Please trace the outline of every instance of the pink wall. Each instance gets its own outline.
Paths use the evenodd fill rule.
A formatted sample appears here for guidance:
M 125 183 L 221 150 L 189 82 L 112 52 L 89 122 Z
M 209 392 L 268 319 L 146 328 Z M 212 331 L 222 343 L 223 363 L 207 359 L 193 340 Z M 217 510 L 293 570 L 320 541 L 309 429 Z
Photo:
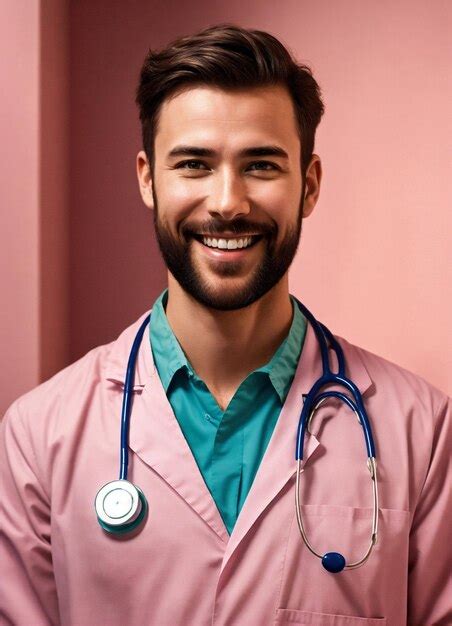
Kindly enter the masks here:
M 40 379 L 44 380 L 67 364 L 70 360 L 69 347 L 70 343 L 69 306 L 69 183 L 70 179 L 69 162 L 69 81 L 69 0 L 42 0 L 41 4 L 40 91 L 40 249 Z
M 139 199 L 135 173 L 135 157 L 140 148 L 139 129 L 134 101 L 134 89 L 142 59 L 151 36 L 150 22 L 142 18 L 137 3 L 73 1 L 71 5 L 70 33 L 71 51 L 70 95 L 71 103 L 71 156 L 70 273 L 71 295 L 70 303 L 71 353 L 73 360 L 96 345 L 109 341 L 148 308 L 157 294 L 165 285 L 166 277 L 154 237 L 151 216 Z
M 1 304 L 0 311 L 0 342 L 3 358 L 1 380 L 1 397 L 2 409 L 21 393 L 39 382 L 39 150 L 39 2 L 18 3 L 11 1 L 0 3 L 0 75 L 4 84 L 0 100 L 0 132 L 2 148 L 1 153 L 0 182 L 1 191 L 0 264 Z
M 448 1 L 406 0 L 387 2 L 285 0 L 276 11 L 274 0 L 261 0 L 254 5 L 237 0 L 185 3 L 166 0 L 120 2 L 36 0 L 24 4 L 11 1 L 1 3 L 2 50 L 0 68 L 8 83 L 0 101 L 2 139 L 8 150 L 0 168 L 3 194 L 1 264 L 2 296 L 1 340 L 7 359 L 0 399 L 3 409 L 14 398 L 94 346 L 110 340 L 148 308 L 167 280 L 157 249 L 151 217 L 139 200 L 133 162 L 141 143 L 134 94 L 139 68 L 148 47 L 160 47 L 175 37 L 224 20 L 270 31 L 287 43 L 299 59 L 309 63 L 323 87 L 327 112 L 319 129 L 317 148 L 325 166 L 321 198 L 313 216 L 305 221 L 301 247 L 291 273 L 291 290 L 337 333 L 420 374 L 444 390 L 452 392 L 450 331 L 451 307 L 451 186 L 446 149 L 450 143 L 450 84 L 445 80 L 452 56 L 447 36 L 452 14 L 452 5 Z M 334 297 L 335 307 L 328 305 L 327 294 Z
M 3 87 L 0 102 L 0 133 L 2 140 L 0 183 L 2 191 L 0 266 L 0 279 L 2 298 L 0 326 L 0 343 L 4 357 L 0 391 L 0 416 L 14 399 L 69 363 L 68 286 L 68 243 L 67 220 L 69 211 L 67 167 L 68 89 L 68 3 L 64 0 L 31 0 L 26 3 L 6 0 L 0 3 L 0 71 Z

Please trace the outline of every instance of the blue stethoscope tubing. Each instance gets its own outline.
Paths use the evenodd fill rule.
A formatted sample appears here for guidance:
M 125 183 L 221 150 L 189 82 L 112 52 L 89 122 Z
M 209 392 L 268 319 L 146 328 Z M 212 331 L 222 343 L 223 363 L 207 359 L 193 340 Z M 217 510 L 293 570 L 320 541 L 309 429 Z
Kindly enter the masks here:
M 317 321 L 309 310 L 299 301 L 295 298 L 300 309 L 313 328 L 317 338 L 321 354 L 322 364 L 322 375 L 314 384 L 309 392 L 304 398 L 304 403 L 299 422 L 297 434 L 296 455 L 296 460 L 303 459 L 303 450 L 305 434 L 309 415 L 315 400 L 319 401 L 324 398 L 337 397 L 347 404 L 359 417 L 364 433 L 368 458 L 376 458 L 374 441 L 370 424 L 364 405 L 361 394 L 355 383 L 345 376 L 345 358 L 341 347 L 327 327 Z M 319 395 L 319 390 L 329 385 L 342 385 L 352 394 L 353 400 L 343 393 L 331 391 Z M 329 363 L 327 340 L 335 352 L 338 364 L 338 373 L 332 373 Z
M 135 368 L 138 352 L 144 332 L 150 321 L 150 313 L 142 323 L 135 337 L 128 360 L 124 388 L 121 415 L 120 460 L 120 468 L 119 479 L 107 483 L 97 492 L 95 500 L 95 508 L 98 522 L 105 531 L 114 535 L 123 535 L 137 529 L 142 523 L 148 514 L 148 503 L 144 494 L 139 487 L 128 481 L 129 447 L 129 429 L 135 374 Z
M 144 320 L 141 325 L 134 340 L 129 357 L 127 366 L 123 398 L 121 417 L 120 456 L 120 467 L 119 480 L 127 480 L 129 455 L 128 451 L 129 447 L 129 428 L 135 373 L 135 366 L 137 355 L 145 329 L 149 326 L 151 315 L 150 313 Z
M 332 574 L 347 569 L 353 569 L 363 564 L 368 558 L 377 540 L 378 500 L 375 446 L 369 419 L 359 389 L 346 375 L 345 357 L 341 346 L 326 326 L 316 320 L 310 311 L 298 299 L 294 298 L 299 308 L 314 330 L 320 349 L 322 365 L 322 374 L 303 398 L 303 405 L 297 429 L 295 457 L 297 464 L 296 506 L 298 524 L 302 539 L 312 554 L 321 559 L 323 567 Z M 367 453 L 367 464 L 373 483 L 373 493 L 374 499 L 372 530 L 370 544 L 363 558 L 356 562 L 347 564 L 343 555 L 337 552 L 319 553 L 312 547 L 306 535 L 301 512 L 300 499 L 300 477 L 303 471 L 302 467 L 304 443 L 306 431 L 315 412 L 320 405 L 330 398 L 338 398 L 348 406 L 356 415 L 363 429 Z M 148 508 L 146 498 L 140 489 L 128 481 L 129 443 L 129 429 L 137 355 L 145 330 L 150 325 L 151 313 L 145 317 L 135 337 L 128 360 L 124 388 L 121 416 L 120 455 L 120 467 L 119 480 L 108 483 L 97 493 L 95 504 L 98 520 L 103 529 L 111 533 L 124 533 L 134 529 L 143 521 Z M 335 352 L 337 363 L 337 373 L 330 369 L 328 346 Z M 351 396 L 339 391 L 321 390 L 331 385 L 340 386 L 346 389 Z

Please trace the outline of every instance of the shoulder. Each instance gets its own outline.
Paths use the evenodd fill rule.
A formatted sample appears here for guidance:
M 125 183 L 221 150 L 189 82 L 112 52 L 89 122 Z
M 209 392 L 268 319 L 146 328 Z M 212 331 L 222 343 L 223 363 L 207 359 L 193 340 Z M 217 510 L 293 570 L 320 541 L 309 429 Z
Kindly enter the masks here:
M 393 390 L 401 390 L 412 394 L 421 402 L 426 401 L 436 403 L 440 403 L 449 397 L 442 391 L 419 375 L 387 359 L 368 350 L 353 344 L 340 337 L 336 337 L 343 348 L 345 354 L 352 358 L 357 358 L 362 362 L 369 374 L 372 380 L 376 382 L 385 382 Z
M 104 362 L 114 342 L 91 349 L 83 356 L 31 390 L 26 392 L 14 401 L 7 413 L 13 408 L 21 412 L 34 407 L 42 409 L 59 403 L 68 393 L 72 394 L 77 392 L 77 387 L 81 392 L 86 386 L 87 378 L 90 386 L 100 380 Z
M 23 394 L 10 405 L 2 421 L 4 428 L 18 428 L 22 431 L 27 431 L 32 439 L 51 435 L 57 436 L 60 431 L 71 428 L 71 422 L 77 421 L 86 411 L 87 406 L 92 403 L 97 394 L 112 387 L 110 372 L 114 378 L 119 369 L 125 371 L 128 355 L 134 336 L 140 325 L 149 312 L 145 312 L 141 317 L 128 327 L 113 341 L 93 348 L 80 358 L 31 390 Z
M 381 487 L 390 508 L 399 508 L 414 511 L 421 496 L 423 486 L 431 468 L 435 466 L 438 486 L 445 483 L 445 474 L 450 456 L 450 446 L 452 442 L 452 403 L 447 394 L 440 390 L 420 376 L 378 355 L 348 342 L 341 338 L 337 338 L 343 348 L 346 362 L 351 364 L 360 362 L 369 375 L 369 384 L 363 395 L 364 404 L 370 421 L 377 450 L 380 470 L 383 477 Z
M 7 410 L 2 420 L 0 434 L 7 449 L 15 450 L 15 457 L 10 463 L 15 466 L 22 457 L 41 480 L 43 484 L 47 483 L 47 461 L 54 456 L 53 451 L 61 447 L 61 443 L 69 438 L 74 440 L 73 433 L 77 431 L 78 424 L 85 419 L 86 413 L 83 408 L 88 399 L 96 395 L 101 379 L 102 366 L 106 355 L 111 348 L 111 343 L 93 349 L 76 361 L 33 389 L 25 393 L 14 401 Z
M 360 362 L 368 373 L 371 383 L 364 397 L 372 405 L 383 411 L 383 415 L 390 414 L 396 423 L 395 416 L 404 415 L 410 425 L 419 427 L 423 434 L 432 435 L 438 420 L 442 420 L 446 414 L 450 413 L 451 401 L 450 397 L 445 393 L 419 375 L 387 359 L 361 347 L 355 345 L 340 337 L 336 337 L 344 351 L 346 362 Z

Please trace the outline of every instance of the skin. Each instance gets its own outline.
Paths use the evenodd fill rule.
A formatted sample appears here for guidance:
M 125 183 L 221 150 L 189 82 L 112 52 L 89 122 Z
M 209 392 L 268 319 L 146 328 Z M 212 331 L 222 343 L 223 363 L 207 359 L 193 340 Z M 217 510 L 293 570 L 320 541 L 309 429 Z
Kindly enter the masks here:
M 170 325 L 190 363 L 224 410 L 240 384 L 253 370 L 269 361 L 290 330 L 293 314 L 288 285 L 288 270 L 277 278 L 277 264 L 284 261 L 290 265 L 299 241 L 301 220 L 312 213 L 319 195 L 322 170 L 319 156 L 313 155 L 303 180 L 300 164 L 301 145 L 292 100 L 283 86 L 260 87 L 232 92 L 206 86 L 189 87 L 167 99 L 161 107 L 155 140 L 155 164 L 152 172 L 144 150 L 137 155 L 137 174 L 142 201 L 154 212 L 154 223 L 163 258 L 171 249 L 182 263 L 174 265 L 179 281 L 168 268 L 168 301 L 166 313 Z M 193 238 L 192 233 L 206 233 L 227 236 L 260 232 L 265 236 L 238 261 L 212 259 L 204 245 Z M 287 153 L 287 158 L 277 155 L 244 156 L 240 154 L 246 148 L 269 145 L 278 146 Z M 170 151 L 180 144 L 212 149 L 214 156 L 193 154 L 169 156 Z

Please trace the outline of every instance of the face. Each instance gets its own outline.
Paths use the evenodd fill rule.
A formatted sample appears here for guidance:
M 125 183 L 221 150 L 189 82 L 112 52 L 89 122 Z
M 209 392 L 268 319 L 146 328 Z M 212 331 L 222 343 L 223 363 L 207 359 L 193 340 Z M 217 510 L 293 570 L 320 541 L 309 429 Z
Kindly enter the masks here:
M 141 193 L 146 204 L 154 210 L 154 222 L 158 243 L 169 272 L 185 291 L 205 306 L 217 310 L 234 310 L 248 306 L 269 292 L 285 277 L 295 255 L 300 237 L 302 218 L 311 212 L 317 198 L 320 179 L 320 161 L 315 155 L 303 181 L 300 164 L 301 148 L 292 101 L 284 87 L 276 86 L 233 92 L 204 86 L 188 89 L 165 101 L 161 108 L 155 140 L 155 165 L 151 173 L 144 152 L 139 153 L 137 163 Z

